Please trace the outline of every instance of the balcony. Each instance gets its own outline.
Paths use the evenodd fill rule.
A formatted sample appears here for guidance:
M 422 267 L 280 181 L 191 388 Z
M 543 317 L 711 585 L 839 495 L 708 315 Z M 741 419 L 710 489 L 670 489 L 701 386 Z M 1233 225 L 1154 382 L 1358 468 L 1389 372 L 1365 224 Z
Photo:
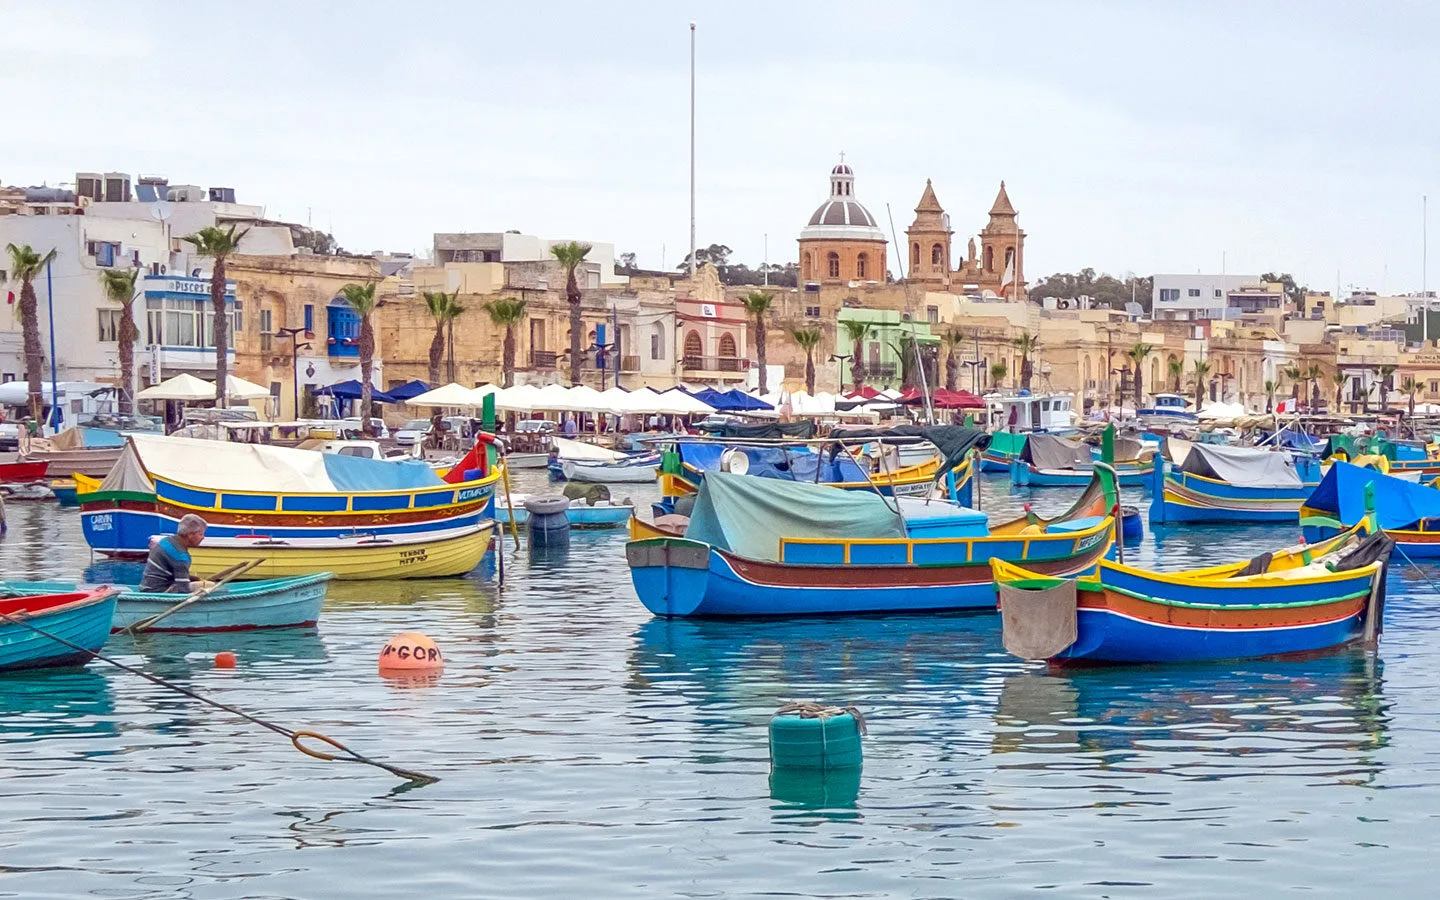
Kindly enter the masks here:
M 640 358 L 636 355 L 622 355 L 621 360 L 621 371 L 625 373 L 635 373 L 640 371 Z
M 747 370 L 749 366 L 748 359 L 733 357 L 709 356 L 687 356 L 683 357 L 681 366 L 683 370 L 730 372 L 738 373 Z
M 895 378 L 898 374 L 898 366 L 893 363 L 866 363 L 864 367 L 867 380 L 874 379 L 888 379 Z
M 535 369 L 555 369 L 557 366 L 557 353 L 552 351 L 532 350 L 530 353 L 530 368 Z

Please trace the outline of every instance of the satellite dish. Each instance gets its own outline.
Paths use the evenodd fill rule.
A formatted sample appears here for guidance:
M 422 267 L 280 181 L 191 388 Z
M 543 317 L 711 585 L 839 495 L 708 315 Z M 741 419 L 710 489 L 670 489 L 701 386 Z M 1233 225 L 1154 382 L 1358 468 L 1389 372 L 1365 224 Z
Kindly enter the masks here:
M 151 217 L 158 221 L 163 222 L 169 219 L 173 213 L 172 205 L 164 201 L 157 201 L 151 205 L 150 213 Z

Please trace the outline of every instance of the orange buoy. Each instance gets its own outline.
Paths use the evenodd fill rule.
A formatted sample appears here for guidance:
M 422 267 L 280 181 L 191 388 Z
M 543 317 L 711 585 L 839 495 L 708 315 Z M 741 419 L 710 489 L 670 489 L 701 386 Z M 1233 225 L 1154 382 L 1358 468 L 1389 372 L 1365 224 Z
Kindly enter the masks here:
M 413 632 L 397 634 L 389 640 L 380 653 L 378 662 L 380 674 L 409 674 L 421 671 L 441 669 L 444 665 L 444 658 L 436 644 L 424 634 Z
M 214 664 L 216 668 L 220 668 L 231 669 L 236 667 L 237 659 L 235 653 L 228 651 L 222 651 L 217 653 L 214 659 Z

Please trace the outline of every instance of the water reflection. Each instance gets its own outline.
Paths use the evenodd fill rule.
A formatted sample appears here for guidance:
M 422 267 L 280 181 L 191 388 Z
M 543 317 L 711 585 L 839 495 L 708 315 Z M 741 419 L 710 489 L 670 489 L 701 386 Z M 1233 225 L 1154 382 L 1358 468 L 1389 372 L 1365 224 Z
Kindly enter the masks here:
M 1388 714 L 1379 662 L 1359 648 L 1299 658 L 1202 665 L 1035 671 L 1004 678 L 996 707 L 992 748 L 1002 768 L 1083 770 L 1088 769 L 1158 773 L 1203 779 L 1262 773 L 1333 777 L 1366 784 L 1380 771 L 1373 753 L 1387 745 Z
M 0 676 L 0 737 L 7 741 L 27 741 L 50 737 L 89 736 L 114 736 L 120 732 L 114 720 L 115 696 L 108 679 L 93 669 L 80 670 L 40 670 L 10 673 Z

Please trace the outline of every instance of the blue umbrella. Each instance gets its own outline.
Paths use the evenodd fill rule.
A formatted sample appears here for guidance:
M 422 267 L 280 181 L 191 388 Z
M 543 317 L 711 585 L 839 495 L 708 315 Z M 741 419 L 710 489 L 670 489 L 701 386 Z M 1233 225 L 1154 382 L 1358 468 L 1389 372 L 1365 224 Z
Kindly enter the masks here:
M 339 399 L 358 400 L 362 398 L 362 385 L 356 380 L 352 379 L 315 390 L 316 395 L 329 396 Z M 372 401 L 383 403 L 394 403 L 398 401 L 391 394 L 372 388 Z
M 405 384 L 389 389 L 386 394 L 398 401 L 407 401 L 432 389 L 430 385 L 420 380 L 413 380 Z

